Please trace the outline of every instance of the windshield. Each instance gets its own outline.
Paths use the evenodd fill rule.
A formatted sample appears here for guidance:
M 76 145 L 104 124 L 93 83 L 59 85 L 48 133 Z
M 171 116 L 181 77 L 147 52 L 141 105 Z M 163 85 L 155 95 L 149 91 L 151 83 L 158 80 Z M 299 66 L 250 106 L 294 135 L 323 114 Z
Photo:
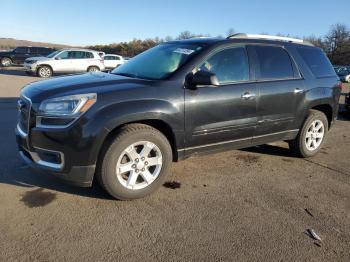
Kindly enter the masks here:
M 140 54 L 130 60 L 125 64 L 116 68 L 111 72 L 115 74 L 133 77 L 140 78 L 156 80 L 165 79 L 173 73 L 188 61 L 204 47 L 198 44 L 172 43 L 170 44 L 163 44 L 159 45 Z
M 57 51 L 53 52 L 48 55 L 47 54 L 47 58 L 52 58 L 60 52 L 61 51 Z

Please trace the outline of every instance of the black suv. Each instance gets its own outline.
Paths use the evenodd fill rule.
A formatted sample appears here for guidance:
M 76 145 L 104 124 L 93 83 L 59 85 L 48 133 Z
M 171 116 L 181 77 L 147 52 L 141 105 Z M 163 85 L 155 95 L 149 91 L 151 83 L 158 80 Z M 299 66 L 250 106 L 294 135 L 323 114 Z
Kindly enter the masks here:
M 22 46 L 14 49 L 10 51 L 4 51 L 0 52 L 0 65 L 5 67 L 14 64 L 23 64 L 25 60 L 26 59 L 30 57 L 46 56 L 55 51 L 55 49 L 44 47 L 28 47 Z
M 193 154 L 248 147 L 280 140 L 287 141 L 292 151 L 298 156 L 309 157 L 317 153 L 337 115 L 341 84 L 332 66 L 322 50 L 298 39 L 240 34 L 224 39 L 203 38 L 163 43 L 139 55 L 109 73 L 90 73 L 74 76 L 62 77 L 30 84 L 23 89 L 18 103 L 19 117 L 16 133 L 20 154 L 30 166 L 53 174 L 79 186 L 90 186 L 95 177 L 105 190 L 117 199 L 132 199 L 146 196 L 162 184 L 169 170 L 171 162 L 183 159 Z

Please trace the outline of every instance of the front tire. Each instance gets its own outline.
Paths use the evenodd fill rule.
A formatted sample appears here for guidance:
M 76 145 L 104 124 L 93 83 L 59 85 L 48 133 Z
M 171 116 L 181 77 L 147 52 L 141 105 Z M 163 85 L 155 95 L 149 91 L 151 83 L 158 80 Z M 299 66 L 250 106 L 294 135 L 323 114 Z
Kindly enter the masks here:
M 37 70 L 37 76 L 41 77 L 42 78 L 48 78 L 52 76 L 53 74 L 52 69 L 48 66 L 40 66 Z
M 328 132 L 328 120 L 325 114 L 317 110 L 310 110 L 309 114 L 297 136 L 294 140 L 289 141 L 289 147 L 292 152 L 297 156 L 305 158 L 313 156 L 317 154 L 320 150 L 323 144 L 325 139 Z
M 132 124 L 121 128 L 119 133 L 105 150 L 104 156 L 100 161 L 97 176 L 100 185 L 113 197 L 120 200 L 130 200 L 144 197 L 150 194 L 160 187 L 169 171 L 172 160 L 172 149 L 166 137 L 155 128 L 141 124 Z
M 8 67 L 12 65 L 12 60 L 10 58 L 6 57 L 5 57 L 0 60 L 2 61 L 0 61 L 2 66 L 4 67 Z

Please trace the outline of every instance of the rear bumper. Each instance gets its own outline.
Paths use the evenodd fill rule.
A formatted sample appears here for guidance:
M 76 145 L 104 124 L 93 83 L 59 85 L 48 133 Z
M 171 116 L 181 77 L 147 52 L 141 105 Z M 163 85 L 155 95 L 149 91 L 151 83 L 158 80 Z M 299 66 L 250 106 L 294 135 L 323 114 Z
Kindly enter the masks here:
M 70 184 L 83 187 L 91 187 L 95 171 L 95 165 L 77 166 L 71 166 L 67 168 L 65 164 L 65 157 L 64 153 L 57 151 L 50 150 L 43 148 L 33 147 L 29 148 L 27 136 L 18 126 L 15 130 L 17 144 L 18 144 L 19 153 L 21 157 L 28 166 L 35 170 L 55 176 L 65 181 Z M 41 156 L 47 156 L 44 158 Z

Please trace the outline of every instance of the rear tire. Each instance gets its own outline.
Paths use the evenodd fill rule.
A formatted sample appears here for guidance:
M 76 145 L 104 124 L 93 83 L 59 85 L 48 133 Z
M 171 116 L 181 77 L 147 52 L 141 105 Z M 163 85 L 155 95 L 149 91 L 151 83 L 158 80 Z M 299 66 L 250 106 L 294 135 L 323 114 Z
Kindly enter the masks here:
M 155 128 L 141 124 L 133 124 L 122 127 L 117 135 L 110 144 L 106 147 L 98 165 L 97 174 L 97 178 L 101 186 L 113 197 L 120 200 L 130 200 L 144 197 L 150 194 L 160 187 L 169 172 L 172 160 L 172 149 L 166 137 Z
M 53 74 L 51 67 L 44 65 L 45 66 L 40 66 L 37 70 L 37 76 L 44 78 L 48 78 L 52 76 Z
M 87 70 L 87 72 L 97 72 L 101 70 L 96 66 L 90 66 Z
M 0 62 L 2 63 L 0 64 L 4 67 L 8 67 L 12 65 L 13 63 L 11 59 L 7 57 L 3 57 Z
M 290 150 L 297 156 L 305 158 L 313 156 L 317 154 L 320 150 L 324 142 L 328 132 L 328 120 L 325 114 L 317 110 L 310 110 L 309 114 L 305 121 L 296 138 L 288 142 Z

